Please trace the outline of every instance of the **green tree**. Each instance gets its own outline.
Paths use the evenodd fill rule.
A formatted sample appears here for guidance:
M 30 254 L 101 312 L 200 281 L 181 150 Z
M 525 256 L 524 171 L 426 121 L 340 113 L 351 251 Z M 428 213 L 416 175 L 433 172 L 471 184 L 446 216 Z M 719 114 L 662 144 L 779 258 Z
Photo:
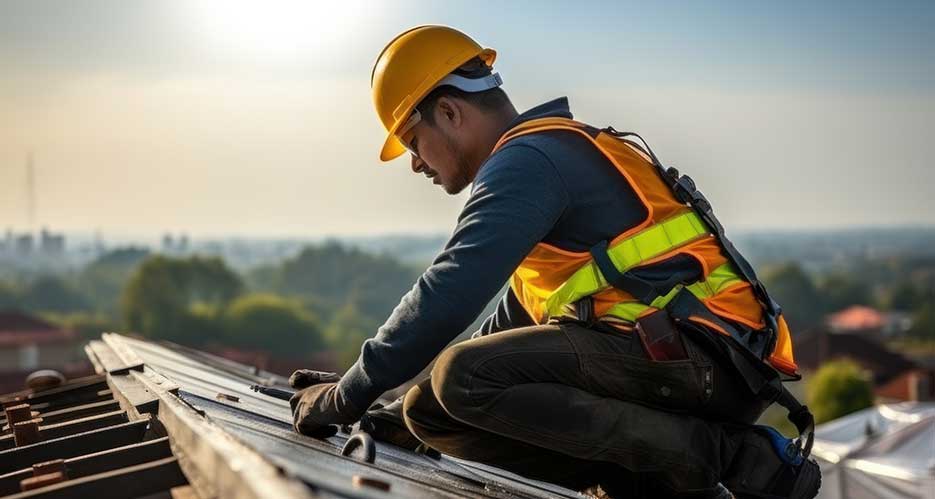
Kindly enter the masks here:
M 43 311 L 65 313 L 89 309 L 89 304 L 86 298 L 76 289 L 60 277 L 47 275 L 39 277 L 27 285 L 22 294 L 22 304 L 27 308 L 33 311 Z
M 863 372 L 857 364 L 850 360 L 836 360 L 824 364 L 812 377 L 807 386 L 808 404 L 818 423 L 830 421 L 873 405 L 872 384 L 867 374 Z
M 907 332 L 907 336 L 916 340 L 929 341 L 935 341 L 935 305 L 931 304 L 924 304 L 917 309 L 912 318 L 912 325 Z
M 420 272 L 390 257 L 373 255 L 353 248 L 346 248 L 336 242 L 330 242 L 320 246 L 306 248 L 294 258 L 285 261 L 271 276 L 268 270 L 258 270 L 253 277 L 256 281 L 268 283 L 271 291 L 290 296 L 303 297 L 314 297 L 336 309 L 351 301 L 355 301 L 361 313 L 374 317 L 385 318 L 399 302 L 400 298 L 409 290 Z
M 142 248 L 127 247 L 114 250 L 104 254 L 86 266 L 78 276 L 77 281 L 78 288 L 88 297 L 93 304 L 95 309 L 109 313 L 118 311 L 120 293 L 135 270 L 149 256 L 149 251 Z
M 892 310 L 910 311 L 915 309 L 921 305 L 923 301 L 922 294 L 912 281 L 906 280 L 896 285 L 890 290 L 887 302 L 887 306 Z
M 230 344 L 241 347 L 264 350 L 279 355 L 296 357 L 322 348 L 324 344 L 319 320 L 296 301 L 270 294 L 252 294 L 239 297 L 230 304 L 224 313 L 224 323 L 225 337 Z
M 822 297 L 823 305 L 829 313 L 841 310 L 854 305 L 871 305 L 873 301 L 869 287 L 865 284 L 844 274 L 831 274 L 822 279 L 818 287 L 818 291 Z
M 819 325 L 827 312 L 827 307 L 821 295 L 808 275 L 798 264 L 788 263 L 764 272 L 763 279 L 771 295 L 782 307 L 786 320 L 793 332 L 801 331 Z
M 328 344 L 337 354 L 340 367 L 345 370 L 355 362 L 359 355 L 362 343 L 375 334 L 380 323 L 361 313 L 359 307 L 350 301 L 342 307 L 335 313 L 325 329 L 324 336 Z
M 242 293 L 243 285 L 238 275 L 228 268 L 221 259 L 214 257 L 173 258 L 162 256 L 155 256 L 146 260 L 131 277 L 121 296 L 121 310 L 126 327 L 147 336 L 192 344 L 199 344 L 216 338 L 219 334 L 216 323 L 219 314 L 229 302 Z
M 83 340 L 87 341 L 98 339 L 103 332 L 118 331 L 119 325 L 115 319 L 108 315 L 100 313 L 82 311 L 64 314 L 44 313 L 43 318 L 68 329 L 74 330 Z
M 21 300 L 16 288 L 10 284 L 2 281 L 0 281 L 0 309 L 20 308 L 21 304 Z

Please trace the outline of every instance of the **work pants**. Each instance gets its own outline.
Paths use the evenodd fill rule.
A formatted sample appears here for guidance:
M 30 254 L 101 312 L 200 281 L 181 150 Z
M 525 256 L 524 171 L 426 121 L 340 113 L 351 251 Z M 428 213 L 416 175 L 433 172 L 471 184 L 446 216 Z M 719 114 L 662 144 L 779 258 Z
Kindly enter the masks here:
M 487 463 L 530 477 L 577 488 L 594 470 L 611 463 L 679 493 L 700 492 L 715 487 L 734 455 L 745 424 L 754 423 L 767 405 L 754 397 L 716 351 L 692 336 L 707 333 L 700 330 L 682 331 L 688 359 L 656 362 L 648 358 L 637 335 L 605 326 L 588 327 L 576 321 L 515 329 L 473 339 L 452 346 L 439 356 L 429 379 L 413 387 L 405 396 L 403 410 L 406 426 L 420 441 L 448 455 Z

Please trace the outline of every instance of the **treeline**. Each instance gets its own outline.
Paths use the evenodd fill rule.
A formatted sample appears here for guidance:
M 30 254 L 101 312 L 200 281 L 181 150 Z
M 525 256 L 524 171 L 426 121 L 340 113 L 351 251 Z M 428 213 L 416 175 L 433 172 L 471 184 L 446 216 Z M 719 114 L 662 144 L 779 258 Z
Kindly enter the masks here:
M 32 276 L 0 282 L 0 308 L 19 308 L 34 312 L 94 339 L 103 331 L 131 331 L 156 339 L 165 339 L 193 346 L 231 346 L 299 359 L 315 351 L 330 350 L 337 353 L 339 363 L 346 368 L 357 356 L 362 340 L 372 336 L 418 277 L 422 267 L 409 266 L 389 256 L 379 256 L 333 242 L 306 248 L 294 257 L 238 274 L 218 257 L 196 256 L 175 259 L 138 248 L 125 248 L 110 252 L 78 271 L 66 274 Z M 801 263 L 782 263 L 762 266 L 760 274 L 786 314 L 794 335 L 819 326 L 828 314 L 856 304 L 909 313 L 914 321 L 909 337 L 924 341 L 935 341 L 935 258 L 898 257 L 873 259 L 851 259 L 829 269 L 810 270 Z
M 19 308 L 43 315 L 92 338 L 107 330 L 132 331 L 154 339 L 164 339 L 197 347 L 230 346 L 292 358 L 303 358 L 312 352 L 327 350 L 336 351 L 338 363 L 346 367 L 355 360 L 363 340 L 373 335 L 421 272 L 390 257 L 376 256 L 333 242 L 306 248 L 296 256 L 278 264 L 257 268 L 240 275 L 216 257 L 198 256 L 173 258 L 134 248 L 112 251 L 74 274 L 46 275 L 0 284 L 0 308 Z
M 885 311 L 896 311 L 906 313 L 911 317 L 912 326 L 907 333 L 909 337 L 926 341 L 935 341 L 935 258 L 893 257 L 877 259 L 854 259 L 844 262 L 832 269 L 820 272 L 808 272 L 801 263 L 793 262 L 766 265 L 760 274 L 774 298 L 779 302 L 794 334 L 820 326 L 827 315 L 854 305 L 865 305 Z

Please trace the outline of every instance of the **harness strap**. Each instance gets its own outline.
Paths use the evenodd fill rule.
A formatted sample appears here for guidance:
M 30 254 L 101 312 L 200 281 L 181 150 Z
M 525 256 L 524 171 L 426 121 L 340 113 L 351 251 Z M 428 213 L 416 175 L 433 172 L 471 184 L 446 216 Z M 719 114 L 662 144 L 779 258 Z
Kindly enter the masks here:
M 590 249 L 592 257 L 601 274 L 610 285 L 617 288 L 625 291 L 632 295 L 641 302 L 647 305 L 651 304 L 654 300 L 660 296 L 653 284 L 636 276 L 631 272 L 620 272 L 614 265 L 608 253 L 608 245 L 607 241 L 602 241 Z
M 673 168 L 665 169 L 648 144 L 640 135 L 632 132 L 620 132 L 611 127 L 606 127 L 603 131 L 619 138 L 634 137 L 640 140 L 644 148 L 629 140 L 625 141 L 647 154 L 663 180 L 669 184 L 678 199 L 690 205 L 714 232 L 722 248 L 739 272 L 751 285 L 754 292 L 764 309 L 764 319 L 766 323 L 766 329 L 770 332 L 774 342 L 779 330 L 777 321 L 782 308 L 773 300 L 749 263 L 726 236 L 723 226 L 714 214 L 710 203 L 703 194 L 697 188 L 693 180 L 687 175 L 680 175 L 677 169 Z
M 638 297 L 649 298 L 652 294 L 631 277 L 619 277 L 628 270 L 679 247 L 703 237 L 710 237 L 709 231 L 695 212 L 688 211 L 647 228 L 606 248 L 606 242 L 600 244 L 591 250 L 593 261 L 576 270 L 570 277 L 549 296 L 546 302 L 546 312 L 551 316 L 561 315 L 565 307 L 584 297 L 597 293 L 614 285 L 608 279 L 616 279 L 623 287 L 633 283 L 638 287 L 633 294 Z M 647 301 L 651 302 L 657 297 L 653 297 Z M 620 288 L 629 291 L 626 287 Z
M 806 406 L 800 403 L 785 387 L 778 372 L 763 361 L 755 358 L 756 352 L 745 345 L 747 343 L 766 345 L 761 339 L 765 336 L 763 331 L 751 331 L 745 334 L 732 325 L 713 314 L 692 293 L 682 290 L 665 308 L 677 323 L 686 321 L 704 326 L 708 329 L 722 329 L 730 338 L 721 350 L 725 354 L 744 380 L 752 393 L 763 400 L 773 403 L 778 403 L 788 411 L 788 418 L 796 427 L 799 433 L 799 437 L 796 442 L 796 448 L 805 458 L 810 454 L 814 439 L 815 419 Z

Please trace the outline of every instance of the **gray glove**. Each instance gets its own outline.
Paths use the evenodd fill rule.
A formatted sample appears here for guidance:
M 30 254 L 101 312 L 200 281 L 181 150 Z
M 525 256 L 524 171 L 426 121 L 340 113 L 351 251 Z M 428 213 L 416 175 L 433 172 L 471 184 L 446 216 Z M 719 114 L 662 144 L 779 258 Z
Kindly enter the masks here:
M 296 389 L 302 389 L 320 383 L 337 383 L 342 377 L 336 373 L 332 372 L 317 371 L 306 369 L 295 370 L 289 379 L 289 385 Z
M 358 421 L 363 413 L 342 397 L 337 383 L 320 383 L 297 391 L 289 401 L 293 416 L 295 430 L 300 433 L 317 438 L 326 438 L 334 435 L 337 431 L 337 425 L 348 424 Z
M 359 417 L 356 410 L 350 408 L 349 404 L 339 404 L 338 397 L 337 383 L 342 378 L 337 373 L 311 370 L 307 369 L 295 370 L 289 379 L 289 384 L 297 390 L 289 401 L 293 416 L 293 425 L 296 432 L 317 438 L 325 438 L 335 435 L 338 429 L 337 425 L 355 422 Z M 340 409 L 347 409 L 346 413 Z

